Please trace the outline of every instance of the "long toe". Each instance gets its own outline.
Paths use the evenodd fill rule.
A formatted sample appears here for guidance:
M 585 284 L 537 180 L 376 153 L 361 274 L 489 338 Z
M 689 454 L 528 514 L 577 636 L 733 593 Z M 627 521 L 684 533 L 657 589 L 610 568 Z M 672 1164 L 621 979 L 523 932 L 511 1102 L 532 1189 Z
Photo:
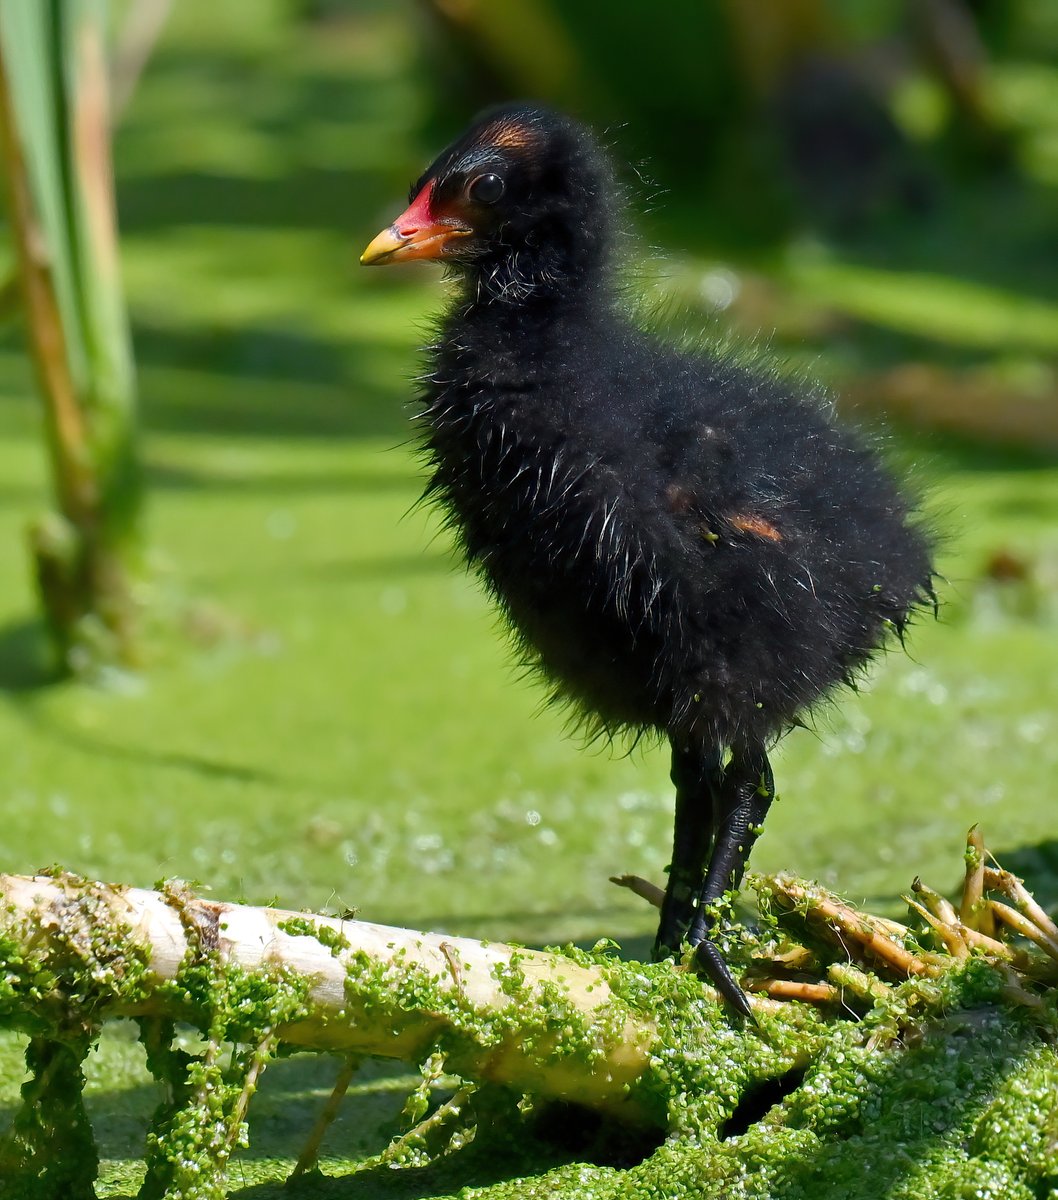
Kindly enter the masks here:
M 661 961 L 668 958 L 678 958 L 683 944 L 687 938 L 694 913 L 691 903 L 675 903 L 667 895 L 653 948 L 653 961 Z
M 704 938 L 695 945 L 693 962 L 696 970 L 713 984 L 725 1002 L 743 1017 L 751 1021 L 755 1019 L 747 997 L 715 945 L 708 938 Z

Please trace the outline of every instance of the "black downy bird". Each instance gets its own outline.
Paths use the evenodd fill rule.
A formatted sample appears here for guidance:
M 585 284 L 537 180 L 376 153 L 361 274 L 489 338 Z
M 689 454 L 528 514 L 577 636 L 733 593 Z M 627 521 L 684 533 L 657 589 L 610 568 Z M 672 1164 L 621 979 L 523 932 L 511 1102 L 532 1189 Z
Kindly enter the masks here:
M 521 104 L 487 111 L 412 186 L 409 208 L 369 244 L 360 261 L 369 266 L 426 258 L 450 265 L 458 286 L 429 357 L 418 425 L 430 470 L 427 492 L 445 508 L 466 555 L 502 609 L 524 654 L 591 730 L 611 734 L 656 732 L 670 741 L 675 803 L 674 843 L 655 949 L 659 958 L 693 945 L 696 964 L 743 1015 L 749 1004 L 709 936 L 716 901 L 738 885 L 774 793 L 768 750 L 808 710 L 855 676 L 892 633 L 901 635 L 913 609 L 932 600 L 930 545 L 911 504 L 861 437 L 839 426 L 826 399 L 723 353 L 677 349 L 640 330 L 625 311 L 614 269 L 622 209 L 613 168 L 593 136 L 572 118 Z

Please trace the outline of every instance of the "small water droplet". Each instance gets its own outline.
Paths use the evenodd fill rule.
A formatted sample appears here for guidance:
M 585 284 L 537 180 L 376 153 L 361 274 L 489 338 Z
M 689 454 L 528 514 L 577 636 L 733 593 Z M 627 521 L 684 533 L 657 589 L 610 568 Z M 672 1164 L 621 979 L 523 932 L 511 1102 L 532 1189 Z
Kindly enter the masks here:
M 703 275 L 699 284 L 699 291 L 703 301 L 713 309 L 721 311 L 726 310 L 738 296 L 741 289 L 741 283 L 737 275 L 725 268 L 716 268 L 707 272 Z

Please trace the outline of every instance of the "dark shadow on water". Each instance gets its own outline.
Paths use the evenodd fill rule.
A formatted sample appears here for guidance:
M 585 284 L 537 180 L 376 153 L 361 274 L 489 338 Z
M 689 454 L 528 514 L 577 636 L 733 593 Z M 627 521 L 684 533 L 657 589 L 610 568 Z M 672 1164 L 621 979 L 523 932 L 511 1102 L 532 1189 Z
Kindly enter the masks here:
M 376 170 L 360 169 L 351 157 L 347 165 L 331 168 L 307 167 L 267 178 L 210 171 L 177 171 L 120 180 L 118 189 L 123 230 L 132 233 L 198 224 L 210 227 L 229 225 L 236 229 L 276 227 L 337 230 L 351 237 L 359 224 L 393 202 L 392 193 Z
M 197 336 L 178 329 L 156 329 L 147 344 L 136 334 L 145 427 L 157 432 L 287 438 L 382 437 L 399 444 L 410 436 L 405 405 L 414 396 L 410 379 L 415 369 L 415 347 L 372 346 L 340 354 L 335 344 L 321 337 L 297 337 L 273 327 L 253 326 L 229 330 L 196 346 Z M 300 346 L 296 354 L 288 354 L 292 339 Z
M 389 173 L 401 178 L 413 172 L 406 137 L 393 137 L 393 105 L 407 105 L 407 98 L 369 74 L 353 70 L 320 70 L 305 59 L 306 39 L 292 28 L 296 69 L 281 69 L 273 57 L 239 53 L 221 41 L 192 49 L 162 42 L 142 90 L 166 96 L 176 89 L 193 90 L 224 112 L 238 112 L 238 123 L 275 149 L 287 172 L 231 170 L 180 166 L 129 175 L 120 170 L 121 164 L 138 160 L 138 143 L 150 137 L 159 117 L 154 111 L 142 117 L 135 103 L 118 131 L 115 157 L 119 165 L 118 194 L 121 225 L 127 231 L 143 232 L 191 223 L 239 227 L 285 224 L 293 227 L 346 230 L 393 199 Z M 373 133 L 377 144 L 369 167 L 360 166 L 355 150 L 322 166 L 305 153 L 306 131 L 322 127 L 346 129 L 351 139 Z M 384 157 L 389 146 L 391 161 L 387 173 Z M 163 119 L 173 120 L 170 108 Z
M 756 1124 L 766 1117 L 768 1113 L 779 1105 L 803 1083 L 805 1073 L 803 1069 L 797 1068 L 776 1079 L 766 1080 L 742 1096 L 735 1110 L 721 1127 L 718 1134 L 720 1140 L 726 1140 L 744 1135 Z
M 406 298 L 407 326 L 400 325 L 381 341 L 371 327 L 364 331 L 355 324 L 338 334 L 306 328 L 304 319 L 293 328 L 279 317 L 218 320 L 206 325 L 185 320 L 177 323 L 151 309 L 135 314 L 134 340 L 137 362 L 151 380 L 182 379 L 173 372 L 189 371 L 188 383 L 200 389 L 213 387 L 212 375 L 241 384 L 250 400 L 269 389 L 296 400 L 299 395 L 316 396 L 322 388 L 367 388 L 369 394 L 380 394 L 379 380 L 388 381 L 390 368 L 395 371 L 393 390 L 413 374 L 412 358 L 428 330 L 425 313 L 439 295 L 426 278 L 389 280 L 368 286 L 356 279 L 340 278 L 342 292 L 348 287 L 358 292 L 357 301 L 370 311 L 373 301 L 391 295 Z M 177 393 L 177 399 L 194 402 L 194 389 Z M 344 398 L 350 406 L 356 408 L 357 391 L 349 391 Z M 292 383 L 306 390 L 301 393 L 289 390 Z M 257 385 L 257 391 L 246 391 L 251 382 Z
M 428 577 L 456 573 L 462 569 L 452 556 L 425 552 L 403 555 L 381 556 L 375 558 L 325 561 L 299 564 L 297 571 L 282 571 L 266 568 L 255 571 L 244 568 L 232 572 L 214 571 L 197 575 L 197 585 L 207 591 L 214 589 L 235 590 L 252 584 L 255 594 L 275 594 L 291 588 L 303 588 L 308 583 L 325 587 L 401 581 L 413 577 Z
M 38 691 L 61 682 L 62 677 L 56 666 L 43 621 L 31 618 L 7 624 L 0 629 L 0 691 L 15 693 L 28 693 Z
M 373 495 L 393 492 L 417 494 L 421 489 L 421 480 L 411 473 L 380 473 L 321 469 L 317 472 L 290 472 L 274 473 L 266 470 L 244 474 L 228 474 L 183 464 L 163 462 L 156 459 L 147 466 L 148 485 L 153 489 L 172 491 L 194 491 L 260 493 L 277 496 L 309 496 L 322 493 Z
M 171 368 L 208 367 L 219 374 L 258 379 L 267 382 L 297 382 L 305 384 L 332 384 L 342 377 L 347 351 L 345 345 L 300 331 L 256 324 L 188 325 L 155 324 L 141 318 L 135 327 L 135 349 L 138 362 L 152 367 Z
M 304 785 L 305 780 L 241 764 L 224 762 L 204 756 L 180 752 L 156 751 L 108 741 L 68 727 L 55 720 L 31 703 L 15 706 L 14 710 L 27 723 L 43 733 L 56 744 L 81 753 L 153 768 L 160 767 L 190 772 L 209 779 L 253 783 L 288 789 Z

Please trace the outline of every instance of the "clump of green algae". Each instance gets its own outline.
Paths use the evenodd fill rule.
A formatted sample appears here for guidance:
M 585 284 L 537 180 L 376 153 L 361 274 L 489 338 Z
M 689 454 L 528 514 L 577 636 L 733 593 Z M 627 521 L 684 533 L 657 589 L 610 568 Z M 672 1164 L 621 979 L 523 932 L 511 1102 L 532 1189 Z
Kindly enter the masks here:
M 361 954 L 347 958 L 347 995 L 361 1012 L 404 1010 L 446 1018 L 420 1048 L 432 1071 L 463 1068 L 482 1048 L 501 1047 L 512 1035 L 592 1069 L 602 1045 L 621 1034 L 626 1012 L 649 1017 L 658 1029 L 648 1068 L 633 1087 L 635 1101 L 663 1124 L 667 1137 L 643 1162 L 621 1168 L 574 1162 L 534 1176 L 525 1155 L 533 1140 L 515 1122 L 462 1153 L 499 1154 L 497 1137 L 507 1136 L 513 1161 L 524 1162 L 523 1177 L 472 1191 L 485 1200 L 541 1195 L 617 1199 L 689 1196 L 789 1200 L 881 1196 L 904 1200 L 955 1200 L 966 1195 L 1021 1200 L 1058 1197 L 1058 1064 L 1053 997 L 1037 1012 L 1014 1010 L 1003 1000 L 1008 974 L 983 958 L 973 956 L 934 979 L 915 978 L 888 990 L 854 1021 L 796 1003 L 762 1012 L 757 1029 L 742 1027 L 705 993 L 695 977 L 668 964 L 625 964 L 604 950 L 566 953 L 582 965 L 600 968 L 616 1000 L 602 1025 L 572 1007 L 559 987 L 530 988 L 516 957 L 500 974 L 510 1005 L 484 1013 L 413 962 L 380 964 Z M 38 1199 L 91 1197 L 97 1160 L 80 1099 L 80 1063 L 109 1007 L 143 998 L 146 963 L 120 922 L 85 882 L 63 875 L 70 922 L 58 954 L 34 953 L 32 937 L 10 936 L 0 942 L 0 1022 L 29 1031 L 31 1078 L 5 1152 L 0 1194 Z M 251 973 L 225 962 L 188 923 L 189 951 L 165 998 L 207 1035 L 201 1055 L 175 1049 L 173 1023 L 150 1017 L 141 1021 L 149 1068 L 170 1090 L 152 1125 L 142 1196 L 217 1200 L 225 1194 L 225 1169 L 232 1150 L 245 1142 L 245 1107 L 263 1063 L 276 1051 L 276 1028 L 302 1015 L 306 983 L 273 970 Z M 289 933 L 316 937 L 338 957 L 347 949 L 341 936 L 307 918 L 287 923 Z M 777 1079 L 788 1082 L 771 1107 L 738 1125 L 739 1110 Z M 747 958 L 760 949 L 747 934 L 737 951 Z M 170 887 L 168 899 L 179 911 L 186 894 Z
M 205 1049 L 197 1056 L 174 1048 L 175 1023 L 151 1018 L 140 1022 L 149 1070 L 170 1092 L 156 1110 L 147 1141 L 147 1169 L 139 1200 L 222 1200 L 226 1193 L 227 1168 L 233 1150 L 248 1145 L 245 1112 L 261 1072 L 277 1050 L 277 1028 L 302 1016 L 309 981 L 275 968 L 253 973 L 223 959 L 216 945 L 211 944 L 188 911 L 189 893 L 181 886 L 169 882 L 162 889 L 170 903 L 181 913 L 189 947 L 176 977 L 159 988 L 157 994 L 191 1016 L 205 1036 Z
M 57 867 L 47 872 L 62 890 L 67 902 L 46 951 L 30 930 L 13 929 L 0 935 L 0 1026 L 18 1029 L 31 1035 L 25 1056 L 30 1077 L 21 1089 L 22 1102 L 6 1138 L 0 1144 L 0 1196 L 29 1200 L 84 1200 L 92 1195 L 99 1161 L 83 1102 L 84 1076 L 81 1066 L 98 1035 L 100 1014 L 119 997 L 137 994 L 147 970 L 147 953 L 112 936 L 107 898 L 94 885 Z
M 21 1090 L 22 1101 L 4 1145 L 0 1146 L 0 1196 L 31 1200 L 47 1200 L 60 1196 L 73 1200 L 90 1200 L 95 1195 L 93 1185 L 98 1168 L 98 1154 L 83 1103 L 84 1075 L 81 1066 L 92 1043 L 87 1033 L 79 1038 L 31 1038 L 25 1055 L 30 1077 Z
M 66 901 L 49 929 L 48 946 L 26 926 L 11 928 L 0 939 L 0 1025 L 31 1033 L 26 1062 L 32 1076 L 22 1089 L 22 1104 L 0 1149 L 0 1196 L 20 1200 L 85 1200 L 93 1196 L 99 1160 L 84 1109 L 82 1063 L 98 1034 L 97 1018 L 138 1005 L 148 996 L 149 954 L 113 910 L 114 889 L 105 889 L 57 868 L 51 874 L 62 887 Z M 176 1023 L 156 1017 L 140 1020 L 148 1068 L 169 1093 L 156 1112 L 148 1138 L 146 1174 L 139 1195 L 144 1200 L 224 1200 L 228 1159 L 235 1147 L 246 1144 L 245 1109 L 263 1067 L 276 1050 L 275 1028 L 301 1015 L 308 981 L 273 968 L 252 973 L 224 961 L 189 917 L 184 919 L 189 949 L 175 977 L 149 990 L 162 1010 L 173 1006 L 205 1034 L 205 1049 L 197 1056 L 175 1048 Z M 178 884 L 161 886 L 170 904 L 185 917 L 188 893 Z

